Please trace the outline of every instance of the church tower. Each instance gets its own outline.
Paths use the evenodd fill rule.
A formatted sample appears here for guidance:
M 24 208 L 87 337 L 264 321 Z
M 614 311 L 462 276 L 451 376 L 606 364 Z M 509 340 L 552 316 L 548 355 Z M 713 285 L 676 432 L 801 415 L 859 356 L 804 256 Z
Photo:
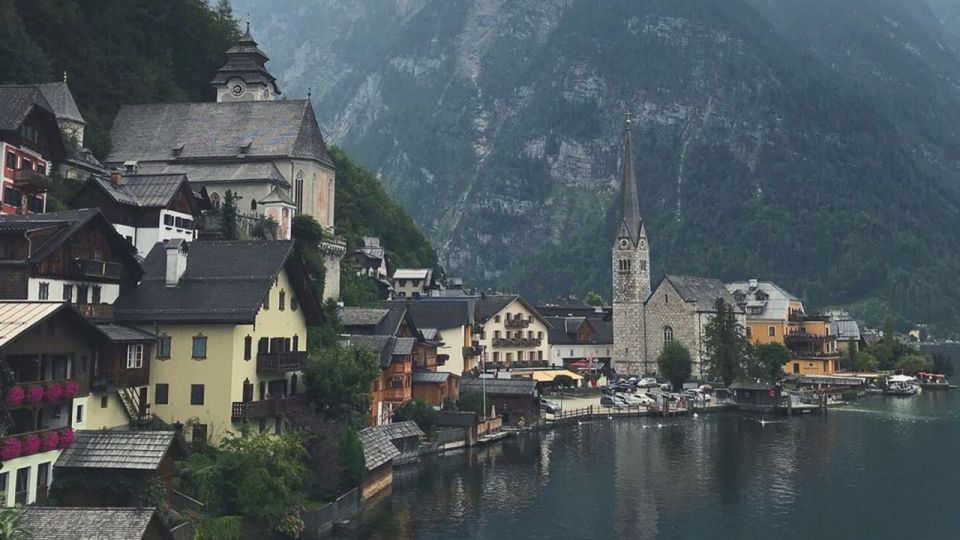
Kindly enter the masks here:
M 244 34 L 235 45 L 226 52 L 227 62 L 217 72 L 215 77 L 211 82 L 217 92 L 217 102 L 252 101 L 262 101 L 271 100 L 281 93 L 277 84 L 276 79 L 267 69 L 265 65 L 269 58 L 260 50 L 256 41 L 251 37 L 249 21 Z
M 646 370 L 646 358 L 644 312 L 644 301 L 651 290 L 650 269 L 650 257 L 644 221 L 641 215 L 634 166 L 634 158 L 631 133 L 632 118 L 628 115 L 625 122 L 624 145 L 622 163 L 622 178 L 621 207 L 612 254 L 612 279 L 614 343 L 613 366 L 619 375 L 642 375 Z

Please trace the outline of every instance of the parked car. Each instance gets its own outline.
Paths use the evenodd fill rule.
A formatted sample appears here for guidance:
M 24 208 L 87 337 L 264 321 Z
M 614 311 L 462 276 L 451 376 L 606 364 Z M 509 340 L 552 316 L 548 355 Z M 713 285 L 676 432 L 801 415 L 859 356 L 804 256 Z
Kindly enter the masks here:
M 690 399 L 698 401 L 711 401 L 712 397 L 708 394 L 704 393 L 697 389 L 689 389 L 684 391 L 684 396 Z
M 616 408 L 618 409 L 627 407 L 627 403 L 622 399 L 615 396 L 611 396 L 605 395 L 601 396 L 600 405 L 604 407 L 612 408 Z
M 649 377 L 645 378 L 639 380 L 637 384 L 637 388 L 656 388 L 659 384 L 655 378 Z
M 668 382 L 667 382 L 660 384 L 660 389 L 664 391 L 668 392 L 672 390 L 672 384 Z
M 540 404 L 541 410 L 542 410 L 548 413 L 555 413 L 559 412 L 562 408 L 561 404 L 557 401 L 548 399 L 541 399 Z
M 613 396 L 615 393 L 615 388 L 610 386 L 603 386 L 605 387 L 601 387 L 601 394 L 607 396 Z
M 641 406 L 649 406 L 656 405 L 657 401 L 648 395 L 644 395 L 638 397 Z
M 616 397 L 621 399 L 629 406 L 634 407 L 638 407 L 642 405 L 642 399 L 632 394 L 616 394 L 615 398 Z

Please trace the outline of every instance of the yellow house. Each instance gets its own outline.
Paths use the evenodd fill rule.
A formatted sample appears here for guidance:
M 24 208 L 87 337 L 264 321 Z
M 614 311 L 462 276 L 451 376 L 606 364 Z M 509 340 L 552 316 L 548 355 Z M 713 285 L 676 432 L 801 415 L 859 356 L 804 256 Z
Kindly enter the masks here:
M 245 421 L 261 432 L 282 433 L 285 411 L 301 403 L 304 386 L 302 371 L 306 358 L 308 326 L 318 324 L 321 317 L 320 305 L 311 288 L 307 272 L 290 241 L 269 242 L 249 241 L 197 241 L 188 245 L 178 239 L 155 245 L 143 263 L 146 273 L 140 286 L 120 296 L 115 306 L 116 320 L 136 325 L 159 336 L 150 367 L 150 413 L 167 423 L 185 423 L 188 437 L 219 443 L 228 432 L 237 433 Z
M 837 336 L 833 334 L 829 317 L 815 314 L 807 314 L 801 301 L 796 297 L 772 282 L 752 279 L 748 281 L 732 283 L 725 285 L 735 300 L 746 312 L 746 337 L 756 344 L 778 343 L 790 349 L 793 357 L 784 368 L 788 374 L 832 374 L 839 370 L 839 354 L 837 348 Z

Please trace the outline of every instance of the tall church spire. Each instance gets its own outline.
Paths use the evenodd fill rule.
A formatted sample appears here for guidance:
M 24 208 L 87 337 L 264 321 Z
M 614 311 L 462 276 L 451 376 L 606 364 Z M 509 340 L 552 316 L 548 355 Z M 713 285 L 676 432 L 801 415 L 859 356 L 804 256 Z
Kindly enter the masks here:
M 231 49 L 226 51 L 227 61 L 217 72 L 215 78 L 211 82 L 217 90 L 217 101 L 251 101 L 270 100 L 281 93 L 276 79 L 267 69 L 265 65 L 269 59 L 259 47 L 250 32 L 250 24 L 247 20 L 245 32 Z
M 626 226 L 632 241 L 636 244 L 639 238 L 643 219 L 640 211 L 639 198 L 634 168 L 634 156 L 631 132 L 632 122 L 632 116 L 628 113 L 625 120 L 624 144 L 621 204 L 621 210 L 620 214 L 621 222 L 620 226 Z

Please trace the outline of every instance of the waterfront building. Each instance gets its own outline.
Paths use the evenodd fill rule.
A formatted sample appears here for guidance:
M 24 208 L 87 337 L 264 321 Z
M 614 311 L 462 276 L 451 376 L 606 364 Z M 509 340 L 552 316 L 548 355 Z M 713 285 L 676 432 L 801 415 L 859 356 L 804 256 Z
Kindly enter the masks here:
M 136 247 L 137 253 L 141 258 L 145 257 L 156 243 L 176 238 L 192 242 L 197 236 L 197 227 L 202 218 L 202 211 L 205 205 L 204 198 L 195 194 L 186 176 L 182 174 L 154 175 L 125 175 L 119 170 L 111 172 L 107 178 L 90 177 L 71 200 L 70 205 L 76 208 L 99 208 L 101 212 L 113 225 L 119 234 Z
M 280 88 L 265 66 L 267 58 L 252 37 L 248 29 L 236 45 L 227 52 L 227 61 L 211 82 L 218 95 L 216 102 L 125 105 L 118 112 L 111 131 L 112 149 L 105 161 L 107 166 L 121 168 L 124 172 L 151 175 L 185 174 L 197 190 L 205 186 L 214 207 L 220 207 L 228 190 L 237 196 L 238 222 L 244 230 L 252 230 L 261 219 L 270 218 L 277 222 L 280 239 L 289 239 L 292 221 L 296 214 L 309 215 L 331 233 L 334 229 L 335 167 L 329 155 L 310 100 L 275 100 Z M 340 259 L 345 253 L 345 245 L 338 240 L 321 244 L 325 259 L 326 275 L 324 294 L 326 298 L 339 298 Z
M 385 306 L 402 305 L 406 307 L 419 330 L 437 345 L 435 362 L 437 371 L 461 375 L 474 372 L 478 367 L 480 357 L 483 351 L 477 337 L 482 327 L 477 323 L 476 310 L 477 297 L 426 297 L 414 300 L 384 302 Z
M 746 337 L 755 344 L 779 343 L 790 349 L 793 356 L 785 368 L 788 374 L 815 375 L 827 375 L 835 373 L 839 368 L 839 355 L 837 347 L 837 337 L 832 331 L 830 318 L 819 314 L 807 314 L 802 303 L 798 298 L 772 282 L 753 279 L 725 285 L 736 302 L 746 313 Z
M 484 369 L 493 370 L 532 367 L 544 367 L 548 365 L 550 348 L 548 332 L 551 326 L 531 304 L 518 295 L 492 295 L 482 294 L 476 300 L 476 321 L 481 330 L 476 336 L 477 345 L 485 352 Z
M 831 332 L 837 337 L 837 350 L 843 354 L 848 354 L 851 349 L 854 354 L 859 351 L 860 347 L 861 334 L 859 324 L 846 311 L 838 310 L 834 310 L 826 314 L 831 319 Z
M 57 503 L 69 506 L 106 507 L 137 506 L 141 504 L 144 493 L 155 485 L 162 486 L 167 503 L 171 502 L 175 475 L 175 460 L 184 458 L 183 448 L 175 442 L 176 431 L 156 431 L 92 430 L 77 432 L 73 445 L 61 453 L 54 466 L 57 481 L 53 487 L 58 491 Z M 115 489 L 103 489 L 103 483 L 95 479 L 111 482 Z
M 484 416 L 491 416 L 493 412 L 502 418 L 504 424 L 517 425 L 522 418 L 527 426 L 537 422 L 539 418 L 539 402 L 540 394 L 537 381 L 526 378 L 505 379 L 501 378 L 489 378 L 483 379 L 474 377 L 461 379 L 460 392 L 462 396 L 470 394 L 486 395 L 486 408 Z
M 568 366 L 575 363 L 591 363 L 598 369 L 603 366 L 610 366 L 613 343 L 613 324 L 611 320 L 600 317 L 574 316 L 548 316 L 544 318 L 549 325 L 548 340 L 550 349 L 549 360 L 551 364 L 556 365 Z
M 362 500 L 366 500 L 393 484 L 393 465 L 416 459 L 418 455 L 419 442 L 425 435 L 415 423 L 410 421 L 366 428 L 356 433 L 362 445 L 367 473 L 360 487 Z
M 614 367 L 618 373 L 626 375 L 637 375 L 650 372 L 650 365 L 647 353 L 644 302 L 651 290 L 651 262 L 645 223 L 641 213 L 634 167 L 634 157 L 631 134 L 631 119 L 628 115 L 625 123 L 624 150 L 621 167 L 621 203 L 614 244 L 612 249 L 613 361 Z
M 380 371 L 378 377 L 371 383 L 369 421 L 371 426 L 378 426 L 390 423 L 395 412 L 406 403 L 412 400 L 412 381 L 413 363 L 412 359 L 417 340 L 413 337 L 397 337 L 389 335 L 350 335 L 341 337 L 344 345 L 367 349 L 376 354 Z
M 306 361 L 307 327 L 319 324 L 322 314 L 306 269 L 290 241 L 196 241 L 191 244 L 175 239 L 156 245 L 143 262 L 145 274 L 140 285 L 121 295 L 114 307 L 116 320 L 157 334 L 157 350 L 150 362 L 151 412 L 164 422 L 189 424 L 188 436 L 194 441 L 208 440 L 217 445 L 228 432 L 236 433 L 245 421 L 261 432 L 282 433 L 285 411 L 301 403 L 304 386 L 302 371 Z
M 54 164 L 64 161 L 66 154 L 66 149 L 55 112 L 42 91 L 40 85 L 1 85 L 0 90 L 0 153 L 3 157 L 3 164 L 0 176 L 0 214 L 43 213 L 46 209 L 46 191 L 49 184 L 49 175 Z
M 439 371 L 419 371 L 415 370 L 412 374 L 412 395 L 413 399 L 422 401 L 438 409 L 442 408 L 446 402 L 456 402 L 459 398 L 459 390 L 461 377 L 451 373 Z

